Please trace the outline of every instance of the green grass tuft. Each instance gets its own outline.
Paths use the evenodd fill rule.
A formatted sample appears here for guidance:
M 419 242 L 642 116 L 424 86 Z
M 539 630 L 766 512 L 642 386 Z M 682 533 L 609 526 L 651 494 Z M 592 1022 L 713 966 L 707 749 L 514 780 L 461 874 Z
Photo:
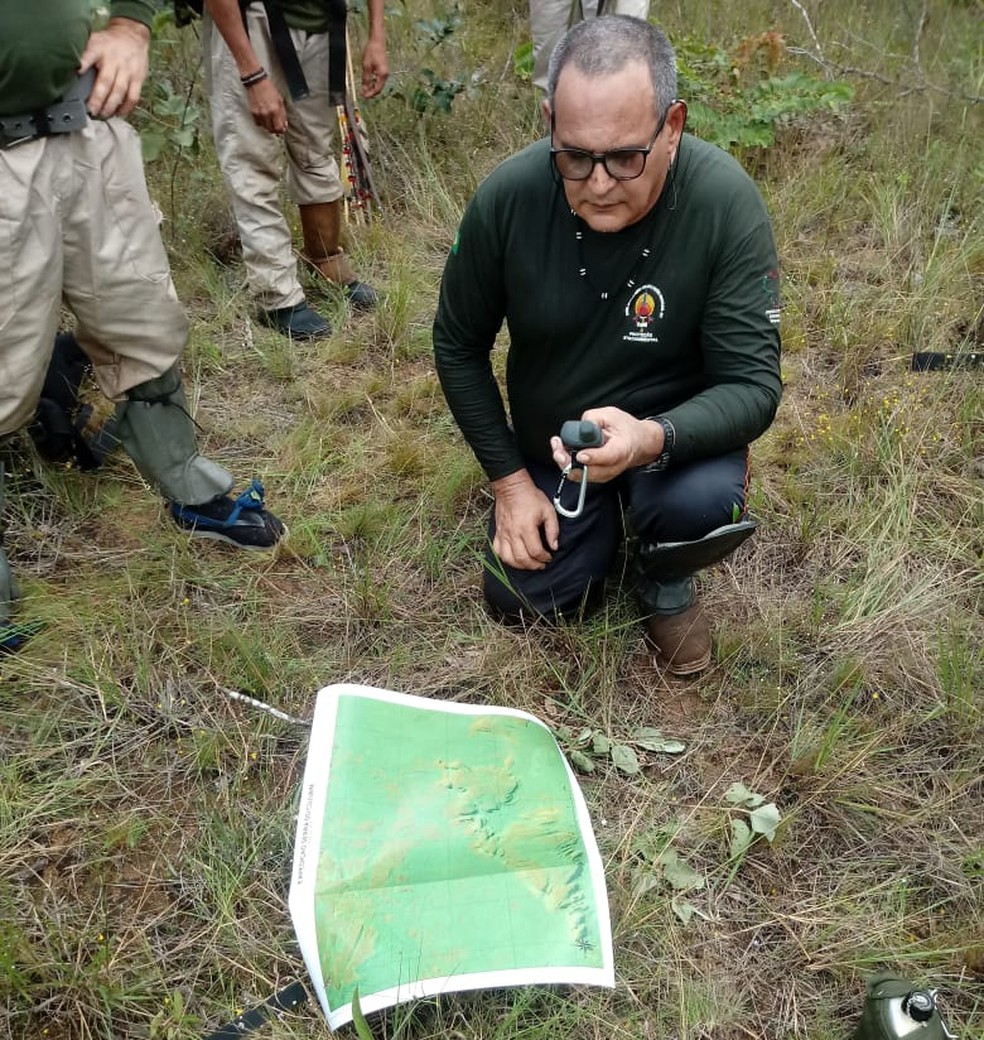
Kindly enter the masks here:
M 362 107 L 385 205 L 381 218 L 347 232 L 357 270 L 385 294 L 377 312 L 358 316 L 305 271 L 306 291 L 336 329 L 327 341 L 292 345 L 254 322 L 228 204 L 207 136 L 195 32 L 160 31 L 139 125 L 157 152 L 148 173 L 192 331 L 184 369 L 204 449 L 244 481 L 259 474 L 291 540 L 268 558 L 187 541 L 122 457 L 96 476 L 41 465 L 22 441 L 3 447 L 7 476 L 4 545 L 23 590 L 17 617 L 46 625 L 19 654 L 0 659 L 0 1040 L 195 1040 L 303 973 L 286 908 L 296 795 L 306 752 L 306 730 L 228 696 L 241 691 L 305 719 L 320 686 L 346 680 L 531 711 L 554 726 L 568 751 L 627 742 L 644 725 L 686 745 L 678 755 L 637 748 L 639 772 L 593 751 L 581 780 L 606 866 L 616 941 L 617 990 L 521 989 L 440 997 L 369 1017 L 374 1035 L 392 1040 L 656 1040 L 847 1040 L 860 1011 L 866 975 L 885 966 L 938 989 L 953 1030 L 964 1038 L 984 1035 L 982 705 L 984 682 L 984 385 L 977 370 L 910 373 L 911 351 L 980 351 L 984 342 L 984 181 L 979 2 L 920 5 L 751 3 L 667 3 L 653 13 L 685 48 L 695 92 L 709 105 L 725 89 L 749 98 L 767 73 L 780 93 L 806 81 L 852 86 L 849 104 L 803 115 L 803 95 L 791 96 L 768 147 L 749 142 L 741 104 L 728 109 L 743 161 L 761 185 L 774 217 L 783 268 L 784 399 L 775 426 L 752 448 L 756 538 L 701 583 L 717 639 L 713 667 L 697 681 L 671 682 L 654 670 L 643 643 L 638 606 L 625 589 L 586 623 L 512 630 L 489 619 L 479 592 L 490 498 L 483 475 L 447 412 L 429 349 L 442 265 L 470 193 L 496 163 L 543 132 L 531 84 L 516 73 L 528 35 L 525 8 L 500 2 L 474 5 L 389 5 L 392 90 Z M 751 817 L 725 795 L 737 782 L 779 810 L 776 830 L 733 852 L 734 823 Z M 265 1031 L 276 1038 L 324 1036 L 321 1014 L 312 1005 Z

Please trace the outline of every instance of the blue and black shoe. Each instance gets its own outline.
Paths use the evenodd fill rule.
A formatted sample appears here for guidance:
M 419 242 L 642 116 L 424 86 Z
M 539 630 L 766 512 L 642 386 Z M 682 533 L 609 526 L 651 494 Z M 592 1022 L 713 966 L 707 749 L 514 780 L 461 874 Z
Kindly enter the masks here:
M 18 623 L 0 619 L 0 655 L 4 655 L 14 653 L 30 638 L 44 627 L 44 623 L 40 621 L 34 621 Z
M 41 621 L 13 622 L 10 617 L 20 596 L 20 590 L 14 578 L 2 546 L 0 546 L 0 655 L 10 654 L 19 649 L 26 641 L 44 626 Z M 0 467 L 0 506 L 2 503 L 2 467 Z
M 229 494 L 203 504 L 187 505 L 175 502 L 171 503 L 171 515 L 178 526 L 189 531 L 192 536 L 224 541 L 247 550 L 265 550 L 274 547 L 286 534 L 286 528 L 281 520 L 264 507 L 264 486 L 255 478 L 249 487 L 235 498 Z

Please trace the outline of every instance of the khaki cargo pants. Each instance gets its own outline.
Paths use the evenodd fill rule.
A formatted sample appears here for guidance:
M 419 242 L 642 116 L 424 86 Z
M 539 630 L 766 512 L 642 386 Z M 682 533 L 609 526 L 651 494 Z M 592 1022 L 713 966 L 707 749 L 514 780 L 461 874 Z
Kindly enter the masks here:
M 82 131 L 43 138 L 0 151 L 0 436 L 14 431 L 33 419 L 50 358 L 62 302 L 77 316 L 77 340 L 93 361 L 95 378 L 106 396 L 119 402 L 130 388 L 159 376 L 173 366 L 187 343 L 187 319 L 174 291 L 156 213 L 146 190 L 138 135 L 127 123 L 115 118 L 104 122 L 90 121 Z
M 533 83 L 542 90 L 546 90 L 549 61 L 555 47 L 571 23 L 572 0 L 530 0 L 530 22 L 534 58 Z M 644 19 L 648 18 L 649 0 L 607 0 L 604 10 L 610 14 L 628 15 Z M 580 7 L 585 18 L 596 17 L 598 0 L 582 0 Z
M 280 195 L 283 170 L 286 161 L 289 200 L 298 205 L 334 202 L 344 195 L 337 159 L 337 116 L 328 99 L 328 34 L 291 29 L 291 37 L 311 93 L 306 99 L 294 100 L 290 97 L 271 40 L 266 13 L 261 4 L 252 4 L 247 10 L 249 37 L 255 53 L 285 100 L 289 128 L 282 139 L 253 123 L 248 97 L 232 55 L 218 30 L 206 15 L 203 25 L 203 45 L 214 142 L 219 163 L 230 194 L 243 248 L 249 290 L 256 303 L 265 311 L 297 305 L 304 296 L 298 277 L 290 226 L 284 215 Z

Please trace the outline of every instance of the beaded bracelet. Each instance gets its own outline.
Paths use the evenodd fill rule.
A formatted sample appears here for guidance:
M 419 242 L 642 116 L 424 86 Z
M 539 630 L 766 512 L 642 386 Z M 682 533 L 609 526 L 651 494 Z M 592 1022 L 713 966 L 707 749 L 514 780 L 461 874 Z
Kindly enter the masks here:
M 241 77 L 241 82 L 244 87 L 248 88 L 268 78 L 268 74 L 262 66 L 255 71 Z

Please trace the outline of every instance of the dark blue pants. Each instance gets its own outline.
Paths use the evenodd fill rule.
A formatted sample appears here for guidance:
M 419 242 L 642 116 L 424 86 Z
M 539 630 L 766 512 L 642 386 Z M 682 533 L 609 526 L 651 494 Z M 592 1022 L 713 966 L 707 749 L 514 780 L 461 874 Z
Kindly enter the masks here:
M 588 484 L 583 513 L 573 520 L 559 515 L 559 546 L 545 570 L 518 570 L 504 564 L 490 549 L 496 528 L 493 509 L 485 562 L 484 595 L 493 612 L 508 618 L 571 615 L 598 605 L 626 533 L 644 544 L 694 541 L 746 514 L 748 451 L 744 448 L 726 455 L 658 472 L 633 469 L 608 484 Z M 674 588 L 661 588 L 660 577 L 633 566 L 633 578 L 645 606 L 658 611 L 663 603 L 669 614 L 689 604 L 673 598 L 692 594 L 692 575 L 686 579 L 686 590 L 677 577 Z M 550 499 L 555 495 L 561 473 L 554 465 L 529 464 L 528 469 L 534 482 Z M 576 497 L 575 486 L 565 487 L 565 504 Z

